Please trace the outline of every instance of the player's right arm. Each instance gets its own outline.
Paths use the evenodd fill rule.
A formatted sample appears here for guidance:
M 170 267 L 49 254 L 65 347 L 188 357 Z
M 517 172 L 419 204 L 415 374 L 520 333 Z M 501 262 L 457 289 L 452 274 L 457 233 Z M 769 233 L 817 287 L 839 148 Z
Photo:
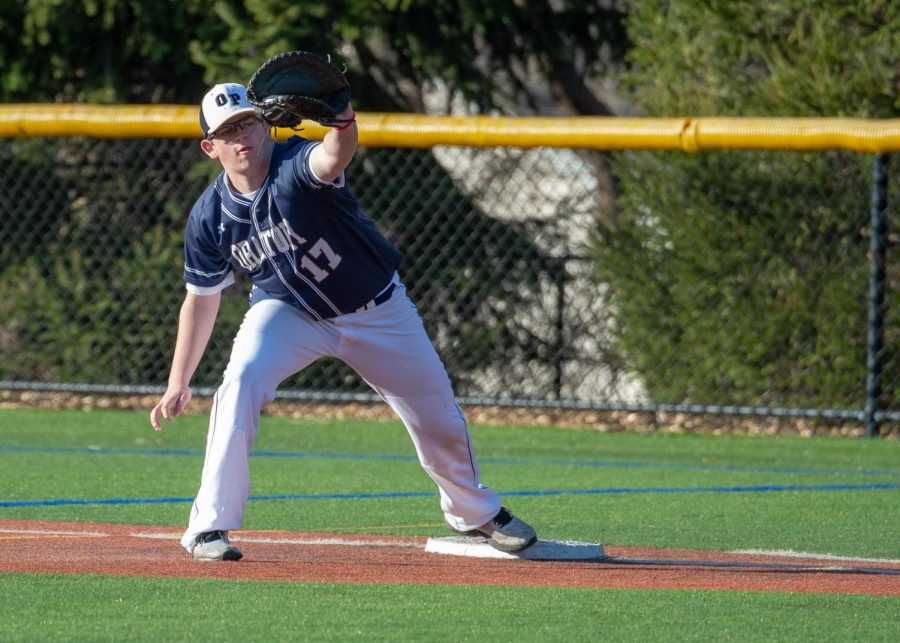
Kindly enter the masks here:
M 347 121 L 344 126 L 329 130 L 325 135 L 321 143 L 315 146 L 309 156 L 310 169 L 321 182 L 332 183 L 338 180 L 351 161 L 356 151 L 358 144 L 358 134 L 354 110 L 349 103 L 345 110 L 337 117 Z
M 160 417 L 170 421 L 183 412 L 191 398 L 190 381 L 199 364 L 213 330 L 218 313 L 222 292 L 206 295 L 200 295 L 188 292 L 181 307 L 176 344 L 166 392 L 152 410 L 150 416 L 151 424 L 156 431 L 162 430 Z

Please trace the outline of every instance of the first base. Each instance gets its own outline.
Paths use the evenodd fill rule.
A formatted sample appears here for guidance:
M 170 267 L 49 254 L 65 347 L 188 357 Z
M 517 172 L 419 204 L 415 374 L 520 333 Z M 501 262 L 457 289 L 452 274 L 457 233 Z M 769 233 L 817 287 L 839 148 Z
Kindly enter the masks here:
M 512 553 L 504 552 L 491 547 L 484 538 L 464 536 L 455 536 L 451 537 L 429 537 L 424 552 L 470 557 L 551 561 L 591 561 L 604 560 L 606 556 L 602 545 L 575 541 L 540 540 L 530 547 L 520 552 Z

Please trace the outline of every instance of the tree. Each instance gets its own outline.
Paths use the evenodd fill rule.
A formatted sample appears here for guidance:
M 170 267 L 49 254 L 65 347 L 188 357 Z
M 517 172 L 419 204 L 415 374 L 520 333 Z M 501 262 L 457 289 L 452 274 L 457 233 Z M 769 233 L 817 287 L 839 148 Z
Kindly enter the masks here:
M 5 102 L 163 103 L 195 98 L 202 83 L 203 69 L 188 56 L 189 43 L 198 38 L 214 42 L 225 33 L 220 26 L 204 19 L 209 10 L 208 3 L 191 0 L 146 3 L 140 0 L 40 0 L 33 2 L 4 0 L 0 20 L 0 59 L 4 72 L 0 80 L 0 97 Z
M 825 0 L 813 3 L 796 0 L 762 3 L 751 0 L 702 0 L 697 2 L 652 0 L 632 4 L 628 19 L 628 29 L 635 46 L 628 54 L 634 68 L 628 80 L 635 100 L 649 115 L 855 116 L 873 118 L 895 118 L 900 112 L 900 70 L 896 63 L 900 37 L 900 6 L 890 0 Z
M 649 153 L 618 155 L 614 168 L 622 189 L 617 222 L 597 230 L 597 278 L 613 290 L 616 303 L 616 343 L 626 362 L 639 373 L 654 401 L 837 405 L 861 404 L 865 378 L 865 357 L 868 199 L 872 159 L 853 153 L 719 152 L 690 155 Z M 769 3 L 682 0 L 635 3 L 628 24 L 634 47 L 629 56 L 634 66 L 628 81 L 635 101 L 652 116 L 764 115 L 896 117 L 900 74 L 895 55 L 900 45 L 900 5 L 870 0 L 813 3 L 797 0 Z M 896 356 L 897 343 L 887 349 Z
M 4 102 L 75 101 L 114 103 L 197 102 L 203 86 L 227 77 L 247 78 L 266 57 L 293 48 L 331 54 L 346 64 L 355 95 L 368 110 L 425 111 L 423 95 L 436 81 L 446 86 L 451 95 L 459 93 L 482 111 L 503 107 L 507 112 L 557 110 L 583 114 L 612 113 L 591 82 L 619 67 L 627 47 L 623 10 L 617 2 L 602 0 L 558 0 L 551 2 L 456 0 L 346 0 L 297 2 L 290 0 L 163 0 L 150 3 L 136 0 L 42 0 L 26 3 L 4 0 L 0 20 L 0 61 L 5 71 L 0 83 L 0 96 Z

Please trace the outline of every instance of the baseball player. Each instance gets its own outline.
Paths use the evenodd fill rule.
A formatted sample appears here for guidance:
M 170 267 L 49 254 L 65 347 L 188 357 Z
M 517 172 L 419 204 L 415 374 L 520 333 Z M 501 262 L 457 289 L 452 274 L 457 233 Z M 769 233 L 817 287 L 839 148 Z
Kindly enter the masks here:
M 325 355 L 347 362 L 391 407 L 407 427 L 422 467 L 438 486 L 446 526 L 457 533 L 481 536 L 499 550 L 516 552 L 536 543 L 536 531 L 502 507 L 497 492 L 482 484 L 466 421 L 455 399 L 448 376 L 396 271 L 402 256 L 380 233 L 346 184 L 345 170 L 357 149 L 358 134 L 352 105 L 339 115 L 343 123 L 329 130 L 321 142 L 294 137 L 282 144 L 272 141 L 269 126 L 259 118 L 240 83 L 216 84 L 203 98 L 200 110 L 201 151 L 220 162 L 224 170 L 194 203 L 186 226 L 184 279 L 187 291 L 180 313 L 176 343 L 167 389 L 150 413 L 151 425 L 159 432 L 162 418 L 170 421 L 183 412 L 191 397 L 190 383 L 215 325 L 222 290 L 235 282 L 236 271 L 251 280 L 250 307 L 235 338 L 230 359 L 212 405 L 202 479 L 181 544 L 198 560 L 239 560 L 243 554 L 228 541 L 228 531 L 240 528 L 250 490 L 248 457 L 257 432 L 262 408 L 273 400 L 278 384 Z

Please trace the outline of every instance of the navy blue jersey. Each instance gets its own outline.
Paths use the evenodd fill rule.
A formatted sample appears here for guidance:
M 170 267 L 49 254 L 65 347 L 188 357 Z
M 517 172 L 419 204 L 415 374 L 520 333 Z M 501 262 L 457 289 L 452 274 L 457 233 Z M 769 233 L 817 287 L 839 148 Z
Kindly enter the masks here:
M 357 311 L 389 284 L 402 258 L 402 254 L 382 236 L 348 187 L 343 185 L 343 177 L 334 185 L 320 182 L 309 168 L 309 154 L 318 143 L 294 137 L 283 144 L 275 144 L 269 174 L 260 189 L 250 198 L 234 191 L 223 173 L 207 188 L 192 208 L 186 229 L 184 278 L 193 293 L 212 294 L 233 283 L 233 270 L 246 274 L 253 283 L 270 295 L 305 311 L 319 320 Z

